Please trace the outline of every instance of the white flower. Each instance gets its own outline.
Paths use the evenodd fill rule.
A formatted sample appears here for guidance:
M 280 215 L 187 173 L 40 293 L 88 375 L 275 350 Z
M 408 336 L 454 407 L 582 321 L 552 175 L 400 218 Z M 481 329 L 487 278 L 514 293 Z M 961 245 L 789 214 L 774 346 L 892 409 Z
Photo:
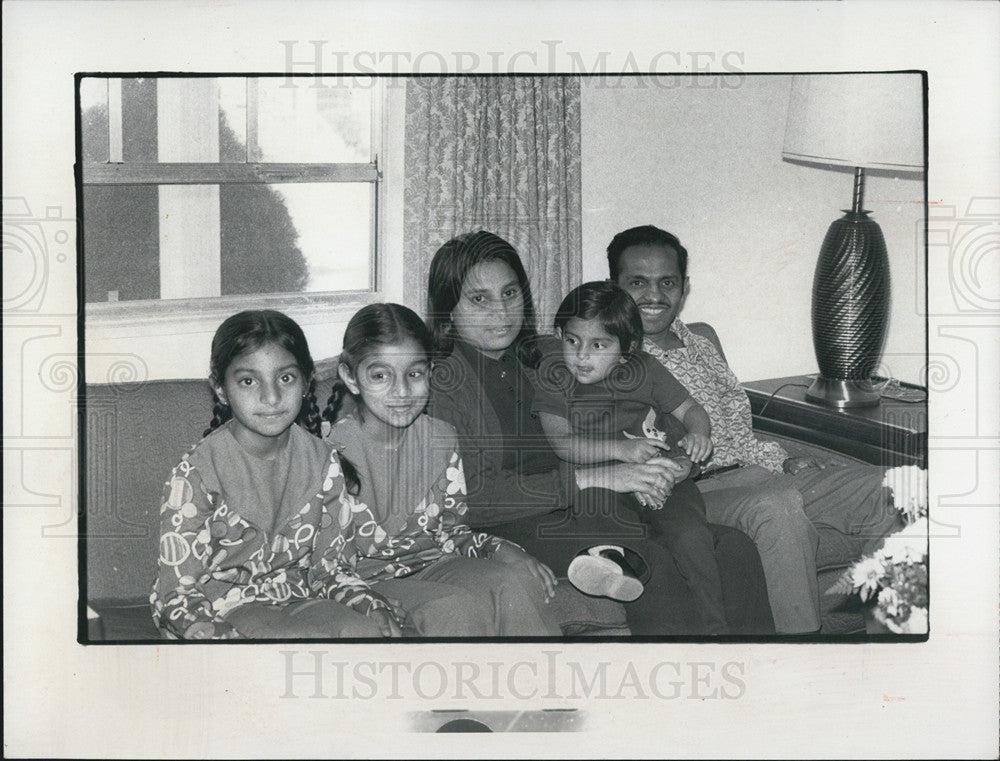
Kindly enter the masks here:
M 895 507 L 901 512 L 908 521 L 913 521 L 927 515 L 927 471 L 917 466 L 910 465 L 893 468 L 886 471 L 882 484 L 891 490 Z
M 887 537 L 881 551 L 885 557 L 897 562 L 921 563 L 926 559 L 927 552 L 928 518 L 923 517 L 908 525 L 898 532 Z
M 894 502 L 907 519 L 903 529 L 885 538 L 882 547 L 874 553 L 859 560 L 844 575 L 835 587 L 841 592 L 848 591 L 851 585 L 863 602 L 877 602 L 873 611 L 875 618 L 893 632 L 900 634 L 926 634 L 928 626 L 927 608 L 912 605 L 912 599 L 926 600 L 926 586 L 911 596 L 906 593 L 912 580 L 920 577 L 912 572 L 912 566 L 922 566 L 926 569 L 929 526 L 926 509 L 926 472 L 911 465 L 887 471 L 883 484 L 893 490 Z M 895 584 L 894 579 L 904 580 L 899 588 L 881 585 Z
M 851 577 L 853 585 L 858 591 L 863 601 L 867 600 L 879 586 L 879 581 L 885 572 L 885 565 L 880 551 L 871 556 L 863 558 L 854 565 L 851 570 Z
M 897 622 L 885 615 L 878 615 L 875 617 L 887 626 L 893 633 L 902 634 L 926 634 L 928 626 L 927 609 L 920 607 L 911 607 L 909 616 L 903 622 Z
M 878 604 L 885 612 L 889 616 L 897 616 L 899 612 L 899 606 L 903 601 L 898 593 L 893 588 L 884 588 L 879 592 L 878 599 Z
M 928 630 L 928 612 L 926 608 L 920 607 L 912 607 L 908 618 L 905 623 L 904 632 L 912 634 L 925 634 Z

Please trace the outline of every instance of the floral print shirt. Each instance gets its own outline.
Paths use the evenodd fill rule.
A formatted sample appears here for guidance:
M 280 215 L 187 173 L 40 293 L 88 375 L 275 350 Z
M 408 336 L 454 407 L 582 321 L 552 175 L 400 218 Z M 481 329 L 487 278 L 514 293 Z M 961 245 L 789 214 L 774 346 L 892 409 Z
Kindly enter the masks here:
M 776 442 L 761 442 L 753 435 L 752 416 L 749 400 L 738 379 L 710 340 L 694 333 L 678 317 L 671 328 L 683 344 L 682 348 L 664 350 L 648 339 L 643 341 L 643 349 L 658 360 L 685 386 L 692 396 L 707 412 L 711 421 L 714 450 L 710 460 L 702 465 L 705 470 L 735 464 L 761 466 L 775 472 L 782 472 L 782 462 L 789 456 Z
M 355 411 L 341 416 L 324 437 L 357 469 L 361 487 L 355 503 L 342 506 L 338 521 L 342 532 L 353 539 L 340 551 L 352 559 L 352 566 L 363 580 L 368 583 L 411 575 L 447 555 L 456 554 L 488 558 L 506 541 L 482 532 L 473 532 L 466 524 L 465 480 L 454 429 L 448 424 L 424 414 L 403 431 L 402 439 L 390 449 L 363 433 Z
M 389 605 L 363 582 L 338 550 L 354 538 L 343 534 L 337 518 L 356 509 L 355 499 L 345 491 L 337 451 L 294 424 L 287 444 L 275 460 L 260 460 L 244 450 L 225 425 L 210 434 L 185 455 L 165 483 L 160 513 L 159 572 L 150 597 L 153 620 L 167 638 L 202 639 L 227 639 L 241 636 L 224 618 L 236 607 L 250 603 L 279 604 L 315 597 L 333 599 L 363 614 Z

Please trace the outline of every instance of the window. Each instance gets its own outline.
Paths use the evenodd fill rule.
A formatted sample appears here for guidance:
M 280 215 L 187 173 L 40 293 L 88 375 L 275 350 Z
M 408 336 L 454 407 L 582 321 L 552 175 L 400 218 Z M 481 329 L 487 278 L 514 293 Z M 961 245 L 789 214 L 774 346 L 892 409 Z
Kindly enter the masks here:
M 87 317 L 181 316 L 185 311 L 229 313 L 240 308 L 296 304 L 320 307 L 358 301 L 378 288 L 381 125 L 381 89 L 377 80 L 323 78 L 321 82 L 299 77 L 149 77 L 121 78 L 84 76 L 79 79 L 84 245 L 82 274 Z

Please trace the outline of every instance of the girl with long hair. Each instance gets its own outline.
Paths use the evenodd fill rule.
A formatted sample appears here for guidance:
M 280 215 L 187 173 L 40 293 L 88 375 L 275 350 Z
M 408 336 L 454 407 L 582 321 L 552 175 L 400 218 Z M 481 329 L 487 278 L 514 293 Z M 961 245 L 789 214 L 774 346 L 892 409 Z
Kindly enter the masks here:
M 212 422 L 204 438 L 183 457 L 164 485 L 157 576 L 150 599 L 154 621 L 165 637 L 182 639 L 375 637 L 392 635 L 389 601 L 374 593 L 344 565 L 337 550 L 342 541 L 336 518 L 355 503 L 345 488 L 338 453 L 319 439 L 319 415 L 314 396 L 313 363 L 302 328 L 284 314 L 270 310 L 252 310 L 231 316 L 217 329 L 211 348 L 210 381 L 215 398 Z
M 353 317 L 346 328 L 336 383 L 323 416 L 330 424 L 325 437 L 341 453 L 350 492 L 356 496 L 356 507 L 340 516 L 340 528 L 350 539 L 345 549 L 353 569 L 374 591 L 399 602 L 394 623 L 401 632 L 427 636 L 557 636 L 562 633 L 547 607 L 556 582 L 552 571 L 509 541 L 469 529 L 466 524 L 465 479 L 453 427 L 423 413 L 430 393 L 431 339 L 424 322 L 409 308 L 392 303 L 367 305 Z

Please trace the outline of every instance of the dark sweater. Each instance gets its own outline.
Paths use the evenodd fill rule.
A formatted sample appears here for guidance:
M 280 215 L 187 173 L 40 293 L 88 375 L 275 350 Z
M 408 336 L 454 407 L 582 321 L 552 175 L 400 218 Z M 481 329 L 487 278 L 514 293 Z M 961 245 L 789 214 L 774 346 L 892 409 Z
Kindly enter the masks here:
M 541 515 L 569 506 L 577 493 L 573 468 L 557 458 L 536 418 L 530 416 L 534 387 L 533 372 L 516 361 L 504 363 L 515 375 L 509 379 L 521 400 L 520 409 L 497 409 L 486 388 L 496 397 L 501 397 L 495 376 L 484 380 L 483 373 L 496 371 L 500 364 L 469 347 L 457 343 L 455 350 L 445 359 L 436 362 L 432 373 L 430 410 L 434 416 L 453 425 L 458 433 L 459 451 L 464 464 L 468 493 L 468 523 L 475 528 L 494 526 L 530 516 Z M 511 420 L 516 420 L 517 436 L 511 436 Z

